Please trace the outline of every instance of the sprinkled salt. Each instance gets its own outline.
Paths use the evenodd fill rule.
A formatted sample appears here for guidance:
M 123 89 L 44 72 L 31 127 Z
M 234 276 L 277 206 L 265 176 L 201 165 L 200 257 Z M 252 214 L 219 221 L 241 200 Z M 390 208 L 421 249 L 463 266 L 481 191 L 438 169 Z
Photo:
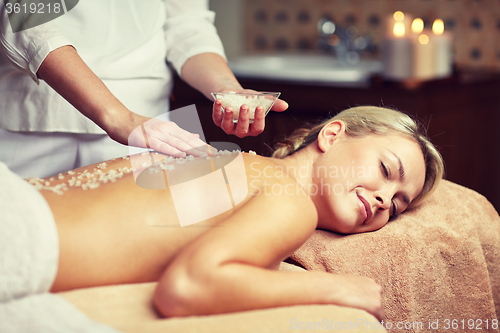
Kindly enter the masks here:
M 26 180 L 31 184 L 34 184 L 38 182 L 39 180 L 39 178 L 35 177 L 31 177 Z

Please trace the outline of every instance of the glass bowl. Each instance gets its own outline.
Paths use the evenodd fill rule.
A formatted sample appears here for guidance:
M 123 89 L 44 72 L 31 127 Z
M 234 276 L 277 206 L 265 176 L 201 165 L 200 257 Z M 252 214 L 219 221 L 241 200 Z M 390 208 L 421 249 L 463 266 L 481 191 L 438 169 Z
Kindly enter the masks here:
M 250 113 L 249 122 L 253 124 L 256 107 L 261 105 L 265 111 L 265 116 L 268 113 L 281 93 L 279 92 L 270 92 L 248 93 L 224 92 L 219 92 L 217 93 L 212 93 L 212 95 L 215 100 L 220 99 L 222 102 L 222 108 L 225 113 L 225 108 L 230 107 L 233 109 L 233 122 L 237 124 L 239 116 L 240 108 L 243 104 L 248 105 Z

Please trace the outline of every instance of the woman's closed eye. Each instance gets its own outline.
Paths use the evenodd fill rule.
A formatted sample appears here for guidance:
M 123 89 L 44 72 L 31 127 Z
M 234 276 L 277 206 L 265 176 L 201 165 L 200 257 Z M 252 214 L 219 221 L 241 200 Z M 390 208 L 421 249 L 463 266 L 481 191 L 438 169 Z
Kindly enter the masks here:
M 397 211 L 397 206 L 394 200 L 390 201 L 392 202 L 392 211 L 393 209 L 392 213 L 391 218 L 396 218 L 398 216 Z
M 391 200 L 392 208 L 392 213 L 391 218 L 395 218 L 398 216 L 397 211 L 397 206 L 394 200 Z M 381 168 L 387 180 L 388 178 L 389 180 L 389 171 L 385 164 L 382 161 L 381 163 Z
M 382 162 L 380 163 L 382 171 L 384 174 L 387 180 L 389 177 L 389 175 L 388 170 L 384 163 Z

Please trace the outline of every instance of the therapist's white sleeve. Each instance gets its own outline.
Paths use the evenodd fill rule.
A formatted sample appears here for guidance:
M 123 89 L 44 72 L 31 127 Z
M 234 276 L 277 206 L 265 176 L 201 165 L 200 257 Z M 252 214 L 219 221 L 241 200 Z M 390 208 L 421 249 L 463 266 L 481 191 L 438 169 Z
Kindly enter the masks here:
M 208 10 L 208 0 L 165 0 L 166 12 L 167 17 L 165 27 L 166 31 L 167 53 L 167 59 L 180 75 L 183 64 L 191 57 L 203 53 L 215 53 L 220 55 L 226 59 L 222 43 L 213 24 L 215 16 L 215 12 Z
M 37 71 L 44 60 L 50 52 L 60 47 L 67 45 L 72 45 L 59 31 L 53 22 L 48 22 L 32 28 L 15 33 L 13 33 L 6 10 L 5 2 L 0 0 L 0 50 L 13 65 L 32 77 L 34 81 L 38 83 Z

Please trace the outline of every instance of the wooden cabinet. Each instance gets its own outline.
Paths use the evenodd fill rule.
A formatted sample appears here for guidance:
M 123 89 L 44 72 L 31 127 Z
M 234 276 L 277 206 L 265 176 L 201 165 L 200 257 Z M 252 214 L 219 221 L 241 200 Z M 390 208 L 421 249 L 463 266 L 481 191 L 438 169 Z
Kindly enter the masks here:
M 212 103 L 203 96 L 178 79 L 173 93 L 172 109 L 191 104 L 196 104 L 204 129 L 207 141 L 227 141 L 237 143 L 244 151 L 253 150 L 260 154 L 269 155 L 272 146 L 278 141 L 306 122 L 315 122 L 320 118 L 326 118 L 350 106 L 363 105 L 377 105 L 395 108 L 416 117 L 427 127 L 429 136 L 434 144 L 438 147 L 444 158 L 446 166 L 446 179 L 473 189 L 487 197 L 500 212 L 500 75 L 489 73 L 470 73 L 462 72 L 449 79 L 429 82 L 415 87 L 374 79 L 369 88 L 349 88 L 303 85 L 294 83 L 239 79 L 244 87 L 264 91 L 282 91 L 281 98 L 289 103 L 290 109 L 282 113 L 271 112 L 267 115 L 265 132 L 257 137 L 240 139 L 234 136 L 228 136 L 219 128 L 214 125 L 211 116 Z

